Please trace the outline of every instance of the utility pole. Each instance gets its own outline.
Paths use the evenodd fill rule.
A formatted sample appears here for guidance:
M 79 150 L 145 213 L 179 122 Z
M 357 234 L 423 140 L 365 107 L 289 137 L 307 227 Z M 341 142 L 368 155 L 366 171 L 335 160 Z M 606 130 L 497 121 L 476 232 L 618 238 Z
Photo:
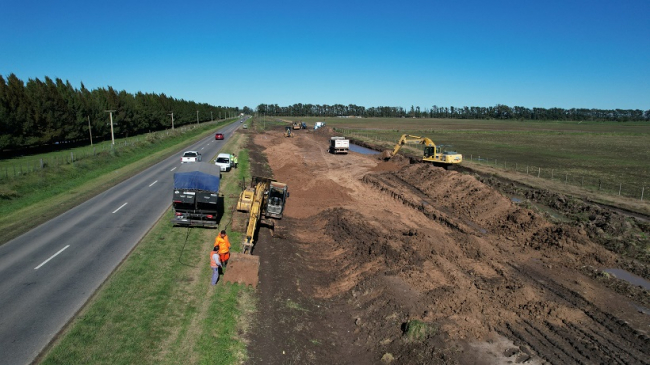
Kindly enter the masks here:
M 111 135 L 112 141 L 112 145 L 114 145 L 114 135 L 113 122 L 112 113 L 116 111 L 117 110 L 105 110 L 105 112 L 108 112 L 110 116 Z
M 89 134 L 90 136 L 91 147 L 93 146 L 92 135 L 90 120 L 90 118 L 88 115 Z
M 173 112 L 172 112 L 169 114 L 167 115 L 171 115 L 171 129 L 174 130 L 174 121 Z
M 199 124 L 199 112 L 197 109 L 197 124 Z

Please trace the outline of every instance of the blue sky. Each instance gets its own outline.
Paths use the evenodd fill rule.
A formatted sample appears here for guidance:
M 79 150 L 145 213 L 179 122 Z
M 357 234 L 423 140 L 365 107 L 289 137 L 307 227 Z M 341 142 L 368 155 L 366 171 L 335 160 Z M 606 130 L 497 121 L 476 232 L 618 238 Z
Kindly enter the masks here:
M 533 107 L 650 109 L 650 0 L 534 1 L 517 0 L 507 1 L 357 1 L 262 1 L 252 0 L 228 1 L 68 1 L 0 0 L 0 74 L 6 77 L 12 73 L 24 80 L 47 77 L 69 80 L 76 88 L 83 82 L 88 89 L 111 86 L 131 93 L 150 92 L 216 105 L 256 108 L 261 103 L 284 105 L 298 103 L 409 107 L 506 105 Z

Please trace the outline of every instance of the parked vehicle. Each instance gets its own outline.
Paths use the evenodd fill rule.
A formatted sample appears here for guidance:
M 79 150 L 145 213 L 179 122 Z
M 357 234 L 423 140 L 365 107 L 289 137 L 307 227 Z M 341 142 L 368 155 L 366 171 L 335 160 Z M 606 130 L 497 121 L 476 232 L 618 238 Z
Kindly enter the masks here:
M 339 153 L 343 153 L 347 154 L 349 149 L 349 140 L 344 137 L 331 137 L 330 141 L 329 152 L 335 154 Z
M 215 165 L 219 166 L 220 170 L 220 171 L 224 171 L 227 172 L 231 170 L 231 154 L 225 153 L 219 153 L 215 161 Z
M 206 163 L 182 164 L 174 174 L 174 184 L 172 206 L 174 213 L 174 218 L 171 220 L 174 225 L 185 226 L 217 226 L 217 221 L 219 214 L 223 207 L 223 198 L 219 196 L 220 176 L 220 171 L 216 166 Z
M 202 157 L 200 153 L 196 151 L 185 151 L 182 156 L 181 159 L 181 163 L 189 163 L 200 162 L 202 161 Z
M 216 133 L 215 136 L 215 140 L 222 140 L 224 139 L 224 135 L 221 133 Z

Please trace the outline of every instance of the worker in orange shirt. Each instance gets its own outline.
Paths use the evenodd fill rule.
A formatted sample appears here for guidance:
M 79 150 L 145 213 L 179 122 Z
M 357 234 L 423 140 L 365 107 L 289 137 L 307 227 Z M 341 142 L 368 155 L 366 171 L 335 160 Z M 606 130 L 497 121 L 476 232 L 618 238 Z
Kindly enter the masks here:
M 215 240 L 214 247 L 218 247 L 218 251 L 221 264 L 223 269 L 225 269 L 227 265 L 228 260 L 230 256 L 230 243 L 227 235 L 225 230 L 222 230 L 217 236 Z

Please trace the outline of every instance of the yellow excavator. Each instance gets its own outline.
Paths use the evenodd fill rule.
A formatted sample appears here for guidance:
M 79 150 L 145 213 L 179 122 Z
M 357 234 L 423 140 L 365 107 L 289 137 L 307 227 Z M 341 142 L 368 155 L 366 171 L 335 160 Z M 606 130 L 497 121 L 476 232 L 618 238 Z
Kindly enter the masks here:
M 427 162 L 431 162 L 437 165 L 447 168 L 462 162 L 462 154 L 443 150 L 442 146 L 437 146 L 430 138 L 404 134 L 399 140 L 392 151 L 387 150 L 382 153 L 382 157 L 387 160 L 396 155 L 401 147 L 406 144 L 420 144 L 424 145 L 424 148 L 422 160 Z
M 225 282 L 240 283 L 256 287 L 258 282 L 259 262 L 259 257 L 252 255 L 257 228 L 264 218 L 270 218 L 281 219 L 286 201 L 289 195 L 287 184 L 278 182 L 271 178 L 253 177 L 250 186 L 241 192 L 237 204 L 236 210 L 249 213 L 246 235 L 242 243 L 242 253 L 232 252 L 223 278 Z M 267 220 L 266 224 L 271 223 Z
M 249 219 L 245 238 L 242 244 L 244 253 L 252 251 L 254 244 L 254 238 L 258 224 L 262 218 L 270 218 L 281 219 L 286 201 L 289 195 L 287 184 L 276 181 L 270 178 L 258 177 L 253 177 L 250 187 L 241 192 L 237 205 L 237 211 L 249 212 Z
M 292 137 L 293 135 L 291 127 L 287 126 L 285 129 L 285 137 Z

